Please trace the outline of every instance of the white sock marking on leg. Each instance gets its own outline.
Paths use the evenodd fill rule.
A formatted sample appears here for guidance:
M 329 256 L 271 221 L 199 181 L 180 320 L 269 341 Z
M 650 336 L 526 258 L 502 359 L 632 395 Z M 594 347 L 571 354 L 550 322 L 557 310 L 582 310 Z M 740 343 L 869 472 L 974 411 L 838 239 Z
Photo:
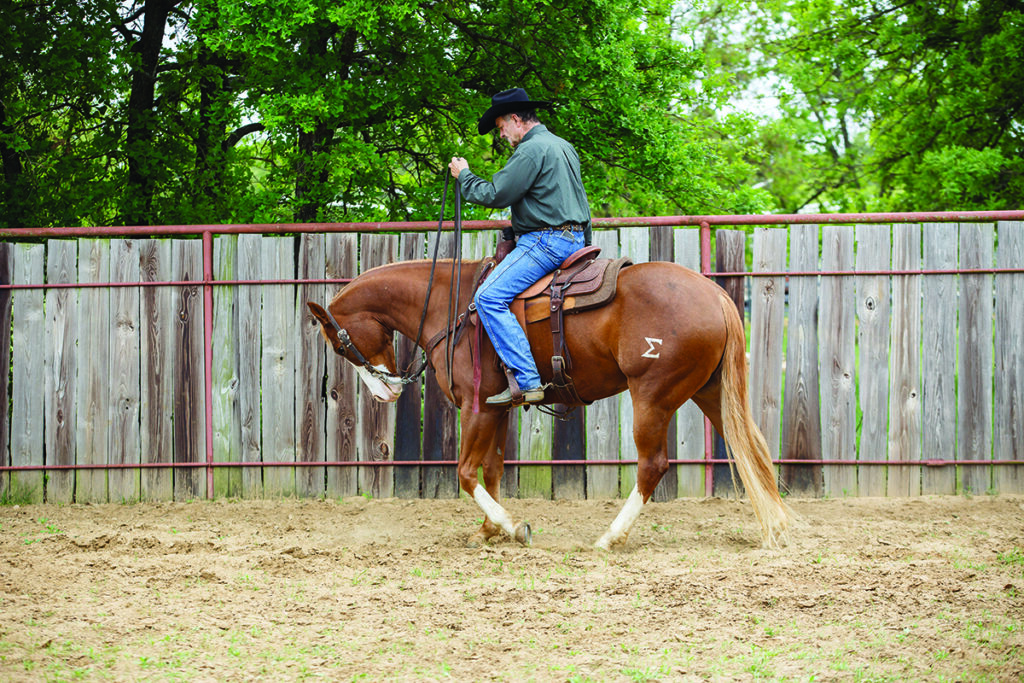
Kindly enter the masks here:
M 612 523 L 609 529 L 595 545 L 599 548 L 607 550 L 612 545 L 622 540 L 629 532 L 641 512 L 644 503 L 643 498 L 635 485 L 632 492 L 618 515 Z
M 515 529 L 507 512 L 499 503 L 493 499 L 484 487 L 478 484 L 474 490 L 474 498 L 489 520 L 496 525 L 500 527 L 507 533 L 514 538 L 515 536 Z

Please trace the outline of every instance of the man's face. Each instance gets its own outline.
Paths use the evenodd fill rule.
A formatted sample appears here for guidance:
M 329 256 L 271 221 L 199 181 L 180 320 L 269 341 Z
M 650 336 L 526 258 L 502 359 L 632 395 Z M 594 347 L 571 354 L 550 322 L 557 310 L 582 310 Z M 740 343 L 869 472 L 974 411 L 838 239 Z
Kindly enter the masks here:
M 495 122 L 501 138 L 505 139 L 514 148 L 519 144 L 525 133 L 525 126 L 517 115 L 512 114 L 497 117 Z

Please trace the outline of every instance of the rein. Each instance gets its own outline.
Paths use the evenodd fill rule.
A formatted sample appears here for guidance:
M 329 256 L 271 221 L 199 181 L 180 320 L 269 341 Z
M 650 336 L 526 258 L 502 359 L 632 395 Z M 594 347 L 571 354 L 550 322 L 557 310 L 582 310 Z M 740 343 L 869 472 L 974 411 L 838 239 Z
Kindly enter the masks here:
M 445 358 L 447 367 L 449 393 L 453 393 L 453 372 L 455 347 L 458 343 L 452 343 L 456 335 L 456 330 L 451 330 L 453 320 L 457 316 L 460 307 L 462 252 L 461 227 L 462 218 L 461 213 L 461 185 L 457 182 L 455 188 L 454 230 L 455 234 L 455 254 L 452 261 L 451 287 L 449 293 L 449 304 L 447 320 L 445 330 Z M 426 313 L 426 306 L 429 299 L 429 284 L 428 286 L 428 298 L 424 306 L 424 316 Z M 437 250 L 435 244 L 435 264 Z M 432 274 L 430 284 L 434 281 Z
M 373 377 L 387 384 L 405 385 L 417 381 L 429 365 L 427 353 L 443 340 L 446 342 L 445 356 L 448 367 L 452 367 L 456 343 L 452 343 L 457 336 L 465 315 L 456 317 L 459 306 L 462 255 L 461 240 L 461 186 L 455 183 L 455 215 L 454 219 L 455 255 L 452 266 L 452 279 L 454 286 L 449 293 L 449 307 L 446 327 L 423 346 L 419 360 L 411 360 L 408 366 L 400 375 L 384 371 L 372 365 L 355 346 L 346 330 L 340 327 L 332 316 L 329 320 L 338 336 L 339 344 L 335 351 L 341 353 L 343 349 L 354 357 L 358 364 Z M 414 343 L 419 346 L 428 312 L 437 261 L 450 177 L 450 173 L 445 173 L 445 181 L 431 267 L 423 309 Z M 452 373 L 449 369 L 449 390 L 452 390 Z M 453 330 L 453 318 L 456 324 Z

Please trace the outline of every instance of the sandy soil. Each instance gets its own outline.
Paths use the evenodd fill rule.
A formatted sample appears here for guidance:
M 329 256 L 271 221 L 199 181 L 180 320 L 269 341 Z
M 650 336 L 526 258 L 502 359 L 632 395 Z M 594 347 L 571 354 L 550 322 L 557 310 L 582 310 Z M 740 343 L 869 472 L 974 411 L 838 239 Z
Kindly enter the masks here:
M 341 501 L 229 501 L 129 505 L 0 507 L 0 680 L 291 680 L 320 676 L 332 680 L 786 680 L 1022 680 L 1024 666 L 1024 498 L 1004 497 L 790 501 L 801 521 L 787 550 L 760 550 L 750 507 L 732 500 L 691 500 L 648 505 L 625 547 L 606 553 L 589 548 L 620 507 L 620 501 L 508 501 L 510 511 L 533 522 L 534 546 L 525 549 L 504 538 L 474 551 L 462 546 L 482 518 L 472 501 L 345 500 Z

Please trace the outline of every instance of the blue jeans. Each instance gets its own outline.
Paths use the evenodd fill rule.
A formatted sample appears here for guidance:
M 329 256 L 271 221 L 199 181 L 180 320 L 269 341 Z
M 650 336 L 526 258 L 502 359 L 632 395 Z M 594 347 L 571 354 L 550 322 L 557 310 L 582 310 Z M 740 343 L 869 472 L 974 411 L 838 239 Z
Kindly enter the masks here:
M 584 246 L 584 233 L 558 230 L 546 230 L 526 233 L 518 237 L 516 247 L 501 262 L 476 292 L 474 299 L 481 321 L 499 357 L 512 371 L 521 390 L 525 391 L 541 386 L 541 380 L 525 332 L 509 309 L 509 305 L 515 297 L 545 275 L 555 270 L 571 254 Z

